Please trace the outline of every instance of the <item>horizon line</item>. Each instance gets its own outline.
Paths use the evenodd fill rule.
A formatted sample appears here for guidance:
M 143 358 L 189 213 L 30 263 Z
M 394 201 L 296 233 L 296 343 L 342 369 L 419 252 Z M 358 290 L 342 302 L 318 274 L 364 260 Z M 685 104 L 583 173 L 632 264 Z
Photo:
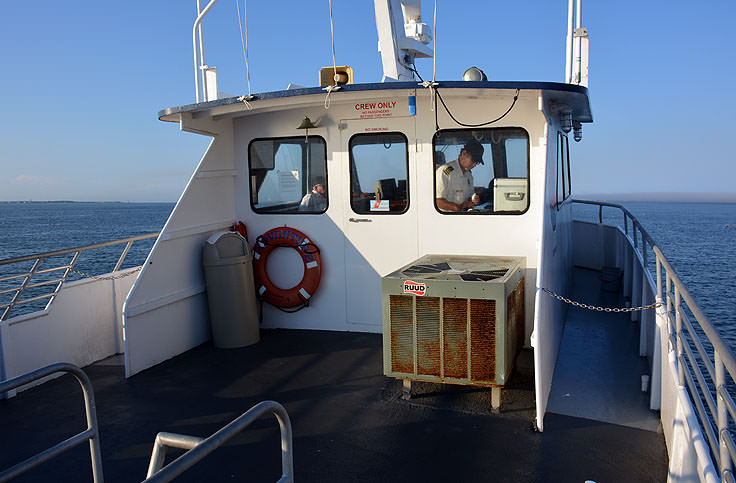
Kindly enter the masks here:
M 736 203 L 736 192 L 674 192 L 616 192 L 580 193 L 572 198 L 587 199 L 592 199 L 600 201 L 657 202 L 713 202 Z M 139 203 L 176 203 L 176 200 L 166 201 L 136 200 L 71 200 L 67 199 L 41 200 L 29 199 L 25 200 L 0 200 L 3 204 L 16 203 L 122 203 L 126 204 Z

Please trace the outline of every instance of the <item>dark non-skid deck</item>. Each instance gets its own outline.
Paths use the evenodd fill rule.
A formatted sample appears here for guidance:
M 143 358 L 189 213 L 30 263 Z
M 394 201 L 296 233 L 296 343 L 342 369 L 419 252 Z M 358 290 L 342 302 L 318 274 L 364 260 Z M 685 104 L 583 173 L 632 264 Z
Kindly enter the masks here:
M 544 433 L 533 432 L 533 374 L 530 351 L 523 351 L 509 388 L 503 393 L 503 413 L 492 414 L 489 391 L 472 388 L 418 385 L 411 400 L 401 399 L 401 383 L 382 376 L 381 336 L 375 334 L 274 330 L 262 332 L 262 341 L 248 348 L 221 350 L 206 344 L 126 380 L 119 355 L 86 368 L 95 388 L 106 482 L 143 481 L 155 436 L 159 430 L 206 437 L 263 399 L 277 400 L 287 408 L 293 425 L 295 479 L 299 481 L 453 481 L 564 482 L 665 481 L 667 474 L 667 458 L 661 433 L 589 418 L 547 413 Z M 72 379 L 65 376 L 0 402 L 0 433 L 3 439 L 0 468 L 5 468 L 84 429 L 81 391 Z M 279 430 L 271 416 L 262 419 L 182 476 L 178 481 L 276 481 L 280 475 Z M 22 476 L 18 481 L 91 481 L 89 451 L 85 445 Z M 557 388 L 553 386 L 551 408 L 555 400 Z
M 122 377 L 122 368 L 111 361 L 86 368 L 95 387 L 106 481 L 142 481 L 156 432 L 161 431 L 207 436 L 262 399 L 274 399 L 286 405 L 294 428 L 295 476 L 301 481 L 461 481 L 472 478 L 484 481 L 664 481 L 667 461 L 659 433 L 561 415 L 547 414 L 544 434 L 531 431 L 531 410 L 517 409 L 499 416 L 479 409 L 472 399 L 484 400 L 480 391 L 456 389 L 442 396 L 417 396 L 408 402 L 400 399 L 400 384 L 381 376 L 381 339 L 378 335 L 297 331 L 267 331 L 257 346 L 234 350 L 217 350 L 207 344 L 125 381 Z M 4 468 L 84 428 L 81 395 L 74 381 L 64 377 L 1 402 L 0 431 L 4 440 L 0 460 Z M 280 473 L 278 430 L 274 420 L 265 418 L 184 475 L 183 481 L 276 481 Z M 33 471 L 18 481 L 82 481 L 90 479 L 87 447 L 82 447 Z

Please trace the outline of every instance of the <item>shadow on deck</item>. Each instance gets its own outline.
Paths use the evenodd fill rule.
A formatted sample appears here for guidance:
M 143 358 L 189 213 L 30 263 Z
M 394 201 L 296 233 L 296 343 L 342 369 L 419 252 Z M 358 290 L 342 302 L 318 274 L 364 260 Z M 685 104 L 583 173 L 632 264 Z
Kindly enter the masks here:
M 375 334 L 285 330 L 262 331 L 262 341 L 248 348 L 221 350 L 206 344 L 125 380 L 119 356 L 85 368 L 95 387 L 105 476 L 107 482 L 143 481 L 156 432 L 160 430 L 206 437 L 263 399 L 273 399 L 286 406 L 294 429 L 294 468 L 297 481 L 506 481 L 510 482 L 665 481 L 667 460 L 662 434 L 608 422 L 592 415 L 585 418 L 567 416 L 561 404 L 545 416 L 545 433 L 533 432 L 533 378 L 530 352 L 523 352 L 509 388 L 504 391 L 502 415 L 490 411 L 490 391 L 476 388 L 415 385 L 416 396 L 408 401 L 401 399 L 401 383 L 382 376 L 381 335 Z M 0 452 L 0 468 L 5 468 L 85 428 L 81 392 L 75 382 L 65 376 L 0 402 L 0 432 L 4 439 L 4 451 Z M 273 418 L 263 418 L 186 473 L 177 481 L 276 481 L 280 475 L 279 431 Z M 22 476 L 16 481 L 91 481 L 88 448 L 84 445 Z M 574 393 L 556 381 L 552 391 Z M 572 310 L 569 330 L 577 318 Z M 599 404 L 589 397 L 584 404 Z M 178 452 L 171 450 L 169 460 Z

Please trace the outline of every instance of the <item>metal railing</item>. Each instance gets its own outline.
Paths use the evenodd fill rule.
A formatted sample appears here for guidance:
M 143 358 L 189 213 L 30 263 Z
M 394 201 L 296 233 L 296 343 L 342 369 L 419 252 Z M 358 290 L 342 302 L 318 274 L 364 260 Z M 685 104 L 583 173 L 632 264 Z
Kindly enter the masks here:
M 696 412 L 699 421 L 723 480 L 734 481 L 733 465 L 736 460 L 736 446 L 730 427 L 736 426 L 736 404 L 733 396 L 736 378 L 736 358 L 689 292 L 658 246 L 634 216 L 624 207 L 618 204 L 583 200 L 572 200 L 573 203 L 598 206 L 598 222 L 603 224 L 603 208 L 608 207 L 619 210 L 623 215 L 624 232 L 632 241 L 634 247 L 642 256 L 644 267 L 647 271 L 647 248 L 655 255 L 656 271 L 656 301 L 665 303 L 664 314 L 667 325 L 666 330 L 671 349 L 676 349 L 678 385 L 685 387 Z
M 0 394 L 7 392 L 37 380 L 56 373 L 63 372 L 72 374 L 81 385 L 84 397 L 87 425 L 87 429 L 20 463 L 0 473 L 0 482 L 6 482 L 47 461 L 89 440 L 93 478 L 95 482 L 103 482 L 102 462 L 94 396 L 90 380 L 80 368 L 72 364 L 64 363 L 57 363 L 0 383 Z M 4 435 L 5 444 L 11 444 L 8 435 Z
M 206 439 L 196 437 L 163 432 L 159 433 L 156 437 L 152 454 L 145 482 L 168 482 L 180 475 L 200 461 L 264 414 L 271 412 L 276 418 L 279 424 L 281 435 L 282 477 L 277 481 L 285 483 L 293 481 L 293 459 L 292 430 L 290 420 L 286 409 L 280 404 L 274 401 L 262 401 Z M 172 447 L 189 450 L 162 469 L 166 453 L 166 447 Z
M 13 294 L 9 302 L 0 304 L 0 310 L 4 310 L 0 316 L 0 321 L 7 319 L 14 308 L 29 303 L 41 300 L 48 299 L 44 310 L 49 308 L 71 274 L 75 272 L 74 268 L 81 254 L 88 251 L 108 247 L 126 244 L 111 272 L 119 271 L 127 256 L 133 243 L 137 241 L 158 237 L 158 232 L 141 235 L 79 247 L 8 259 L 0 261 L 0 267 L 32 261 L 31 267 L 27 271 L 0 277 L 0 295 Z M 71 255 L 71 259 L 62 265 L 41 269 L 41 263 L 49 258 Z M 38 289 L 42 292 L 22 299 L 24 292 L 32 289 Z M 11 282 L 20 280 L 20 285 L 12 288 L 1 288 Z M 36 281 L 40 278 L 51 278 L 31 283 L 35 276 Z M 77 271 L 79 275 L 90 276 Z M 63 270 L 61 275 L 55 274 Z M 46 287 L 51 290 L 45 291 Z

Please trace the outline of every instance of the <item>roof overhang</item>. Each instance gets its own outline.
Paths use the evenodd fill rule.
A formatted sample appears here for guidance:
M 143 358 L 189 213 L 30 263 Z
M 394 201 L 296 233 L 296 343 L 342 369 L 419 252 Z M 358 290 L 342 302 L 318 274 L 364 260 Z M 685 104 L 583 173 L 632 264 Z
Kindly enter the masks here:
M 182 117 L 205 118 L 214 118 L 228 115 L 233 116 L 240 112 L 244 115 L 252 108 L 268 107 L 285 104 L 284 100 L 288 99 L 288 106 L 292 107 L 301 100 L 305 103 L 313 103 L 315 96 L 325 96 L 326 92 L 320 87 L 313 87 L 270 92 L 257 94 L 246 101 L 245 97 L 230 97 L 207 102 L 185 105 L 162 110 L 158 114 L 159 120 L 171 122 L 180 122 Z M 519 89 L 520 91 L 531 90 L 541 91 L 544 101 L 553 110 L 557 108 L 570 110 L 575 121 L 586 123 L 593 121 L 587 87 L 571 84 L 546 82 L 510 81 L 447 81 L 438 83 L 436 87 L 440 91 L 448 89 L 499 90 Z M 353 92 L 393 90 L 402 89 L 423 89 L 423 85 L 416 82 L 388 82 L 384 83 L 358 84 L 341 85 L 339 90 L 332 93 L 333 99 L 338 99 L 342 93 Z

